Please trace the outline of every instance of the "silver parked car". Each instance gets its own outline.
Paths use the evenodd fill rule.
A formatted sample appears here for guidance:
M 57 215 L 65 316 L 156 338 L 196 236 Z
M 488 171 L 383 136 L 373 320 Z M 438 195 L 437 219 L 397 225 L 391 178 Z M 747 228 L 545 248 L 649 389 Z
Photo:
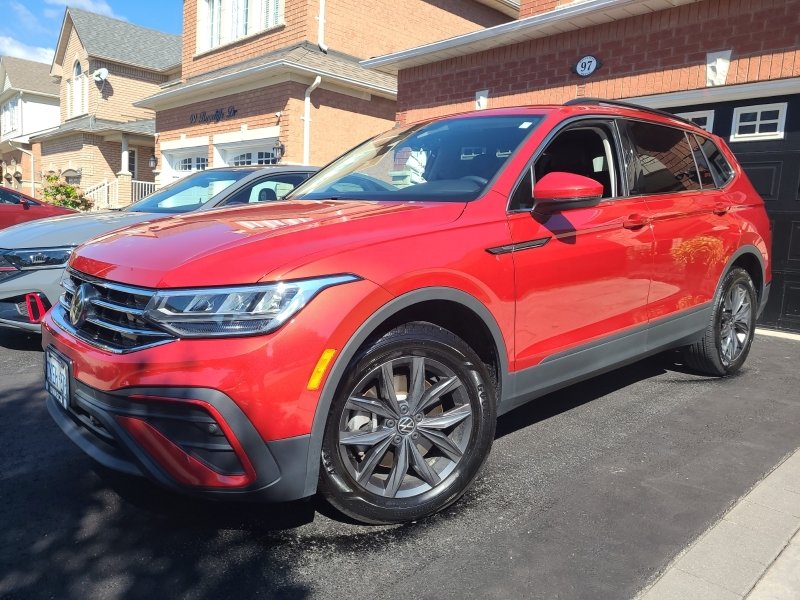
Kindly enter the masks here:
M 318 170 L 314 167 L 294 166 L 261 166 L 210 169 L 194 173 L 163 188 L 122 210 L 59 216 L 17 225 L 0 231 L 0 326 L 39 332 L 41 319 L 61 294 L 60 279 L 72 250 L 89 239 L 123 227 L 180 213 L 278 200 Z

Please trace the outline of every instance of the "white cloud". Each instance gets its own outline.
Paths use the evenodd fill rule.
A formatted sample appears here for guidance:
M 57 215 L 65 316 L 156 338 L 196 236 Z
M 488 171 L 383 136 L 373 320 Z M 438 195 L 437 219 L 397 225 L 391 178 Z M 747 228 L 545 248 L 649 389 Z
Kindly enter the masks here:
M 54 6 L 68 6 L 107 16 L 125 20 L 124 18 L 114 13 L 113 10 L 106 0 L 45 0 L 46 4 Z
M 48 28 L 44 26 L 36 16 L 25 6 L 19 2 L 14 0 L 9 4 L 16 17 L 16 22 L 29 32 L 38 33 L 48 32 Z
M 54 55 L 54 49 L 41 47 L 30 46 L 10 37 L 0 35 L 0 56 L 9 56 L 47 63 L 51 63 Z

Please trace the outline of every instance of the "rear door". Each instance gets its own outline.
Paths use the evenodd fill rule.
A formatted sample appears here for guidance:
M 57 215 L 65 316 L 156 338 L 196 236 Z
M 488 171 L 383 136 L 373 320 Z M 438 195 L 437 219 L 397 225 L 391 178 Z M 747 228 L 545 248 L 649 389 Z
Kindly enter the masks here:
M 728 214 L 730 204 L 724 192 L 717 188 L 694 135 L 679 128 L 645 121 L 625 120 L 623 124 L 631 143 L 634 167 L 629 184 L 632 194 L 645 199 L 652 219 L 652 228 L 655 241 L 653 275 L 649 298 L 649 319 L 657 325 L 672 317 L 680 321 L 654 332 L 654 343 L 669 341 L 656 339 L 661 335 L 680 337 L 681 327 L 702 329 L 704 316 L 700 312 L 712 299 L 727 258 L 738 245 L 741 233 Z

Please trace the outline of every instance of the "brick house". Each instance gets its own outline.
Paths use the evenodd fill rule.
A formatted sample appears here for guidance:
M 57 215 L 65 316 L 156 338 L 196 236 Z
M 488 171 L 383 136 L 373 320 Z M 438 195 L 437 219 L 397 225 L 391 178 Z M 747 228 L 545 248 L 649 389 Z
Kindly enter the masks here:
M 325 0 L 185 0 L 184 5 L 184 26 L 181 82 L 165 84 L 157 93 L 135 104 L 156 111 L 160 182 L 166 183 L 189 172 L 211 166 L 272 163 L 278 160 L 291 163 L 323 164 L 360 141 L 392 126 L 395 120 L 396 77 L 368 70 L 358 64 L 362 58 L 506 22 L 516 15 L 518 9 L 511 0 L 408 0 L 402 3 L 373 0 L 358 2 L 347 0 L 325 5 Z
M 0 57 L 0 185 L 8 187 L 35 196 L 40 181 L 30 141 L 30 137 L 59 125 L 59 89 L 50 76 L 48 64 L 10 57 Z
M 580 96 L 627 100 L 681 114 L 726 139 L 764 199 L 773 221 L 773 283 L 763 324 L 800 331 L 800 0 L 575 0 L 521 0 L 520 20 L 363 61 L 361 65 L 398 78 L 398 121 L 407 122 L 477 108 L 561 102 Z
M 62 172 L 69 182 L 79 185 L 101 207 L 126 205 L 153 186 L 153 172 L 148 163 L 155 149 L 155 124 L 153 111 L 135 106 L 134 102 L 159 90 L 161 84 L 178 77 L 180 72 L 180 37 L 70 7 L 65 13 L 50 73 L 59 83 L 60 121 L 54 130 L 33 137 L 35 159 L 44 171 Z

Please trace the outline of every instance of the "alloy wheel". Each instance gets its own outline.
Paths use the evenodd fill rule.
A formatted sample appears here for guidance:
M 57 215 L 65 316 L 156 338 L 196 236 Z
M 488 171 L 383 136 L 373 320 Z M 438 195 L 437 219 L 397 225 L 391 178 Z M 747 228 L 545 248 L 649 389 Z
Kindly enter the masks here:
M 463 459 L 468 448 L 474 415 L 468 392 L 463 382 L 454 371 L 435 359 L 421 356 L 403 356 L 387 360 L 371 369 L 348 394 L 338 425 L 338 450 L 343 463 L 355 483 L 365 490 L 385 498 L 406 498 L 419 495 L 440 485 Z

